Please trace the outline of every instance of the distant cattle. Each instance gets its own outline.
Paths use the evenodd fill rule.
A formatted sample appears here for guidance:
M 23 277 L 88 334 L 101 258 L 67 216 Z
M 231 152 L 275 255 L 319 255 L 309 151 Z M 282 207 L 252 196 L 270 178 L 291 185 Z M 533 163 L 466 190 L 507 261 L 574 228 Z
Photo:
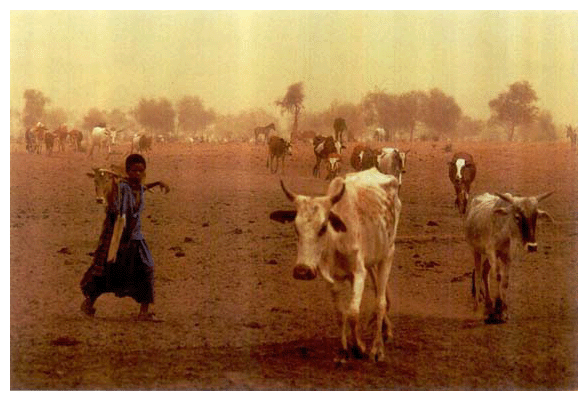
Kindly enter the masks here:
M 529 252 L 537 252 L 536 233 L 536 224 L 537 218 L 546 218 L 553 220 L 548 213 L 538 208 L 538 204 L 554 192 L 549 192 L 538 196 L 528 197 L 514 196 L 508 193 L 494 195 L 487 193 L 473 198 L 467 213 L 465 223 L 465 229 L 466 239 L 474 253 L 474 269 L 472 277 L 472 293 L 477 311 L 480 303 L 484 305 L 484 315 L 486 323 L 495 323 L 505 321 L 507 308 L 506 293 L 509 283 L 510 265 L 514 255 L 515 247 L 522 245 Z
M 570 125 L 569 124 L 566 128 L 567 135 L 565 136 L 570 139 L 571 146 L 572 148 L 576 148 L 577 147 L 578 127 L 574 127 Z
M 44 137 L 45 148 L 46 150 L 47 155 L 52 155 L 56 136 L 55 136 L 54 132 L 46 131 Z
M 317 135 L 317 136 L 313 138 L 313 148 L 316 159 L 315 165 L 313 169 L 313 176 L 320 177 L 320 166 L 323 160 L 327 160 L 328 156 L 333 153 L 341 154 L 341 150 L 345 148 L 339 141 L 337 141 L 331 136 L 326 137 L 321 135 Z
M 83 133 L 79 130 L 75 129 L 72 129 L 68 134 L 69 141 L 76 152 L 80 152 L 83 151 L 82 148 Z
M 377 158 L 378 152 L 366 145 L 361 144 L 354 146 L 350 159 L 350 163 L 355 171 L 360 171 L 369 169 L 377 166 Z
M 476 166 L 472 155 L 464 152 L 459 152 L 453 155 L 452 160 L 448 163 L 449 171 L 449 178 L 454 187 L 456 196 L 455 204 L 461 214 L 465 214 L 469 197 L 471 183 L 474 181 L 476 174 Z
M 57 139 L 58 149 L 60 152 L 64 152 L 66 150 L 66 146 L 69 132 L 68 131 L 67 127 L 65 124 L 61 124 L 58 128 L 54 130 L 53 134 L 54 134 L 55 139 Z
M 326 180 L 331 180 L 340 174 L 341 168 L 342 156 L 337 153 L 330 153 L 327 158 L 327 170 L 328 174 L 327 175 Z
M 387 133 L 385 129 L 383 128 L 376 128 L 374 131 L 374 140 L 380 142 L 387 140 Z
M 334 136 L 335 140 L 341 142 L 339 143 L 343 143 L 342 133 L 347 129 L 346 123 L 344 119 L 340 117 L 339 117 L 334 120 L 333 129 L 334 127 Z
M 271 123 L 266 126 L 260 127 L 256 127 L 254 130 L 254 137 L 256 142 L 268 143 L 268 137 L 271 130 L 275 131 L 275 127 L 274 123 Z
M 111 131 L 104 126 L 95 126 L 92 131 L 89 138 L 89 144 L 88 157 L 92 156 L 95 148 L 98 148 L 99 151 L 105 149 L 108 156 L 111 153 L 112 135 Z
M 26 151 L 29 153 L 34 153 L 36 150 L 36 136 L 32 126 L 31 128 L 26 129 L 25 134 Z
M 143 153 L 151 150 L 153 139 L 153 137 L 146 134 L 137 134 L 132 138 L 131 147 L 131 153 Z
M 282 162 L 282 174 L 284 171 L 284 161 L 286 155 L 291 155 L 291 144 L 282 138 L 275 136 L 270 136 L 268 143 L 268 156 L 267 160 L 266 165 L 270 170 L 273 173 L 277 172 L 279 164 L 280 158 Z M 275 169 L 274 166 L 274 159 L 275 161 Z
M 31 128 L 30 133 L 34 137 L 34 141 L 30 142 L 33 147 L 33 152 L 38 154 L 42 154 L 43 145 L 46 144 L 46 134 L 48 133 L 48 129 L 39 121 L 35 126 Z
M 382 173 L 395 176 L 398 180 L 400 186 L 402 183 L 402 174 L 406 172 L 406 155 L 409 151 L 404 152 L 396 148 L 383 148 L 376 154 L 377 167 Z
M 288 190 L 282 181 L 281 186 L 288 199 L 294 203 L 295 210 L 279 210 L 270 214 L 270 218 L 279 222 L 294 222 L 297 235 L 297 255 L 293 273 L 294 279 L 313 280 L 319 272 L 323 278 L 331 284 L 331 291 L 341 319 L 341 344 L 346 357 L 350 355 L 360 358 L 365 355 L 365 346 L 361 338 L 360 319 L 360 307 L 367 275 L 371 278 L 376 294 L 376 324 L 370 356 L 373 361 L 382 361 L 385 355 L 384 340 L 392 338 L 392 323 L 388 315 L 391 300 L 388 283 L 395 249 L 395 240 L 401 208 L 401 203 L 397 195 L 398 183 L 394 177 L 383 175 L 374 168 L 369 170 L 338 177 L 331 181 L 326 195 L 315 197 L 298 195 Z M 351 294 L 346 302 L 344 292 L 349 281 Z

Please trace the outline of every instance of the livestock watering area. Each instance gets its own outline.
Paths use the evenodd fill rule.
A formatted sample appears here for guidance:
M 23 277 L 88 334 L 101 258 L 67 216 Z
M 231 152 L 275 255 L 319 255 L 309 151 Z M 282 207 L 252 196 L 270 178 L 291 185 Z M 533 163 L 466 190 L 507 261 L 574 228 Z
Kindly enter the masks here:
M 96 204 L 93 183 L 86 175 L 93 167 L 124 163 L 124 147 L 109 156 L 62 151 L 47 155 L 28 154 L 23 145 L 10 149 L 10 384 L 12 390 L 547 390 L 575 390 L 578 386 L 578 153 L 566 143 L 455 142 L 450 149 L 442 142 L 386 143 L 409 151 L 399 194 L 402 204 L 391 276 L 393 338 L 385 345 L 386 359 L 375 364 L 368 359 L 349 359 L 346 363 L 334 362 L 341 344 L 335 309 L 326 283 L 320 276 L 312 281 L 295 280 L 292 273 L 297 251 L 295 228 L 268 219 L 271 211 L 293 208 L 280 187 L 279 178 L 296 194 L 323 195 L 328 185 L 324 168 L 319 179 L 312 176 L 315 159 L 311 144 L 296 141 L 283 171 L 273 174 L 266 168 L 267 146 L 242 143 L 206 144 L 156 143 L 147 155 L 147 181 L 164 180 L 172 189 L 167 195 L 156 189 L 147 195 L 142 228 L 155 261 L 155 323 L 135 320 L 139 307 L 132 299 L 106 294 L 98 299 L 93 319 L 79 311 L 83 298 L 78 284 L 92 261 L 105 214 L 103 205 Z M 448 177 L 448 162 L 455 151 L 471 152 L 478 167 L 471 194 L 505 192 L 527 196 L 556 191 L 540 205 L 555 221 L 539 221 L 537 232 L 538 252 L 521 254 L 512 266 L 508 291 L 509 320 L 502 324 L 486 324 L 474 314 L 471 290 L 473 255 L 465 240 L 463 218 L 454 205 L 454 189 Z M 370 346 L 373 332 L 374 290 L 368 279 L 360 316 L 363 340 Z M 349 160 L 354 144 L 348 142 L 343 150 L 342 174 L 352 171 Z

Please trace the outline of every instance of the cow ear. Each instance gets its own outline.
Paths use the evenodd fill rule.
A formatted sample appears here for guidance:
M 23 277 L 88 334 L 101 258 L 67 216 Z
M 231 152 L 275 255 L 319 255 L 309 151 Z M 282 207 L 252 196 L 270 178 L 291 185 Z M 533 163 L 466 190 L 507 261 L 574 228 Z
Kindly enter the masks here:
M 94 178 L 95 176 L 95 174 L 93 173 L 86 173 L 87 176 L 91 178 Z
M 296 210 L 292 210 L 288 211 L 278 210 L 280 211 L 275 211 L 270 214 L 270 219 L 282 223 L 291 222 L 295 219 L 296 215 Z
M 329 214 L 329 221 L 336 232 L 344 232 L 348 231 L 346 226 L 343 222 L 338 215 L 331 211 Z
M 538 217 L 541 218 L 549 220 L 551 223 L 555 223 L 555 221 L 551 215 L 547 212 L 539 209 L 538 212 Z

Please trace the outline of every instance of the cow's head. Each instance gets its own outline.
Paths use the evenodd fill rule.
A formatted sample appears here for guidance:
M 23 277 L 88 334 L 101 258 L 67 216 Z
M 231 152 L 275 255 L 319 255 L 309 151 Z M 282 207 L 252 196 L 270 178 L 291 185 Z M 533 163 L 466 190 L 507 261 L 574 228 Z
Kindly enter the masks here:
M 276 211 L 270 214 L 270 219 L 280 222 L 294 222 L 298 242 L 296 263 L 293 272 L 294 278 L 302 280 L 311 280 L 316 278 L 319 264 L 323 252 L 326 248 L 326 242 L 330 230 L 337 232 L 344 232 L 348 229 L 339 216 L 331 210 L 333 205 L 340 201 L 345 191 L 345 183 L 341 177 L 337 177 L 331 183 L 327 195 L 315 197 L 297 195 L 289 191 L 281 180 L 281 186 L 288 199 L 294 203 L 296 210 L 282 211 Z
M 538 218 L 546 218 L 553 222 L 553 218 L 546 212 L 538 208 L 538 203 L 553 194 L 553 191 L 538 196 L 528 197 L 517 197 L 507 193 L 503 194 L 495 194 L 499 197 L 510 204 L 510 207 L 495 208 L 494 213 L 498 214 L 509 215 L 517 226 L 522 239 L 523 245 L 529 253 L 537 251 L 536 234 L 536 223 Z
M 91 173 L 87 173 L 87 175 L 94 180 L 96 200 L 97 203 L 111 205 L 114 201 L 116 194 L 117 185 L 122 176 L 121 174 L 112 170 L 100 168 L 93 168 Z

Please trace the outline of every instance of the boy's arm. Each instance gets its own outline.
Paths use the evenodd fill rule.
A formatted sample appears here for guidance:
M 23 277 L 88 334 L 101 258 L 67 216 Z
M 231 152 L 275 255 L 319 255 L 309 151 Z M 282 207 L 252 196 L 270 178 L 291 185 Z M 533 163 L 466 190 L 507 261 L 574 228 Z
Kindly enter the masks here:
M 153 187 L 158 186 L 166 193 L 167 193 L 170 191 L 170 187 L 165 183 L 162 181 L 158 181 L 150 183 L 149 183 L 144 186 L 149 190 Z

